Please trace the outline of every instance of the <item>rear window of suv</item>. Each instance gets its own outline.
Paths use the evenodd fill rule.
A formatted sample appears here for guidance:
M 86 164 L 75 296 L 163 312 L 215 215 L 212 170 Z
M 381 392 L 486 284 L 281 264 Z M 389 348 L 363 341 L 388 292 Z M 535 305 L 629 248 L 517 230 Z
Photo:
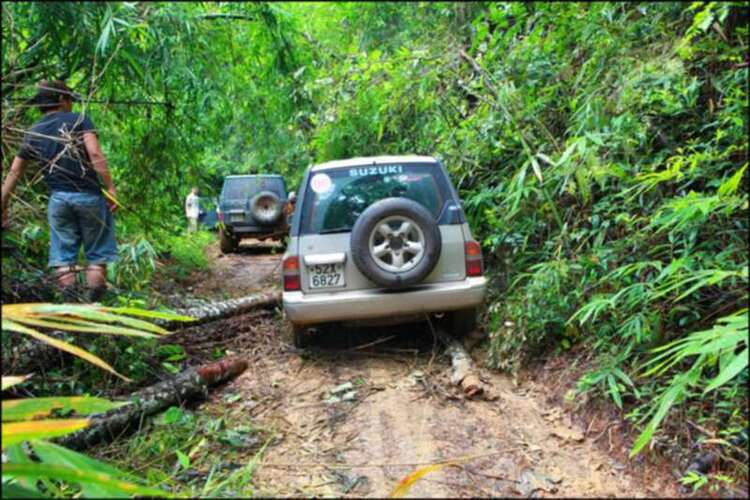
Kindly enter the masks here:
M 442 170 L 435 165 L 421 163 L 417 164 L 384 164 L 326 170 L 313 173 L 310 178 L 303 205 L 301 228 L 301 234 L 311 234 L 349 232 L 360 214 L 375 201 L 390 197 L 403 197 L 420 203 L 437 219 L 440 215 L 446 202 L 451 198 L 450 190 Z
M 283 182 L 280 178 L 274 177 L 237 177 L 235 178 L 226 178 L 222 194 L 222 197 L 228 199 L 244 199 L 255 194 L 259 191 L 266 190 L 274 191 L 277 195 L 284 196 L 284 191 Z

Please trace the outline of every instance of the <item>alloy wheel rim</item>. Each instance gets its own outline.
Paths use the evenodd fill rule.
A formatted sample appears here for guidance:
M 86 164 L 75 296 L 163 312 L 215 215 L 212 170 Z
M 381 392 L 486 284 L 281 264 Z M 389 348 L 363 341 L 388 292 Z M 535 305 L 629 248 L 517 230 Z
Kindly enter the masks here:
M 403 273 L 412 269 L 421 261 L 425 253 L 425 236 L 420 226 L 411 218 L 399 215 L 384 218 L 375 225 L 369 237 L 369 251 L 378 267 L 389 272 Z

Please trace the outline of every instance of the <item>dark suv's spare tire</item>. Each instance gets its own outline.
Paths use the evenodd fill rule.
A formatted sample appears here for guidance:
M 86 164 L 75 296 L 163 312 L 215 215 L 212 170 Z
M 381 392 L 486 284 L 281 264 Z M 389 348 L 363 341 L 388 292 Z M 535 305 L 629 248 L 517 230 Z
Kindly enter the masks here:
M 417 202 L 404 198 L 387 198 L 371 204 L 359 217 L 353 227 L 351 235 L 351 247 L 352 259 L 359 270 L 368 278 L 375 283 L 385 287 L 396 288 L 405 287 L 419 283 L 432 271 L 439 259 L 442 246 L 440 230 L 434 218 L 428 210 Z
M 282 213 L 282 205 L 280 199 L 276 194 L 270 191 L 261 191 L 250 200 L 250 209 L 253 219 L 260 224 L 272 224 L 278 221 Z

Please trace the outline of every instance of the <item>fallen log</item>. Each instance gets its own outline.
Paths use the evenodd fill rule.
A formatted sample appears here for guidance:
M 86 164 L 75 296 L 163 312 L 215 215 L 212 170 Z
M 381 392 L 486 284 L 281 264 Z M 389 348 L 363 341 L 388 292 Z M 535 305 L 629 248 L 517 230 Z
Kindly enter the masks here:
M 171 406 L 178 405 L 185 401 L 206 397 L 210 387 L 233 378 L 243 372 L 247 367 L 247 361 L 235 358 L 226 358 L 215 362 L 189 369 L 171 378 L 136 392 L 130 396 L 130 403 L 93 418 L 91 424 L 86 428 L 58 440 L 59 444 L 75 450 L 82 450 L 104 441 L 111 441 L 138 429 L 145 417 L 155 414 Z
M 18 338 L 14 345 L 2 348 L 2 374 L 5 375 L 21 373 L 42 372 L 55 367 L 64 365 L 66 360 L 73 356 L 36 339 Z M 61 340 L 66 340 L 63 333 L 59 331 L 45 333 L 49 336 Z
M 177 321 L 155 320 L 154 323 L 167 329 L 178 329 L 217 320 L 244 313 L 257 308 L 268 307 L 280 303 L 281 297 L 281 292 L 268 292 L 255 294 L 239 298 L 216 302 L 201 306 L 175 310 L 176 314 L 191 317 L 196 320 L 189 322 Z M 18 345 L 11 347 L 7 351 L 3 350 L 3 357 L 4 361 L 2 370 L 3 374 L 20 373 L 28 373 L 36 371 L 42 371 L 58 366 L 63 366 L 70 355 L 44 343 L 35 341 L 20 341 Z M 64 339 L 66 334 L 57 330 L 46 334 L 55 338 Z
M 280 303 L 281 299 L 281 292 L 276 291 L 272 292 L 260 293 L 234 299 L 230 299 L 225 301 L 214 302 L 207 305 L 175 310 L 178 315 L 193 317 L 195 321 L 190 322 L 172 321 L 156 321 L 157 324 L 168 329 L 187 326 L 192 326 L 199 324 L 217 320 L 244 313 L 257 308 L 273 306 Z
M 446 353 L 451 359 L 452 371 L 451 382 L 461 387 L 467 397 L 482 396 L 485 392 L 485 388 L 478 376 L 476 366 L 471 357 L 459 340 L 451 336 L 439 327 L 435 332 L 438 338 L 444 345 L 446 349 Z

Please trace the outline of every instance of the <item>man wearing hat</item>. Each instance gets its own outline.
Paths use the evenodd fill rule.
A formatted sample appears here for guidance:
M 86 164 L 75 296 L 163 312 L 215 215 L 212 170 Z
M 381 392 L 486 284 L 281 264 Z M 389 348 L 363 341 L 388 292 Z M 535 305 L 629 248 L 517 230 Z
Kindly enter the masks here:
M 44 114 L 25 134 L 22 145 L 2 186 L 2 212 L 3 228 L 7 223 L 7 212 L 10 196 L 29 162 L 36 162 L 40 167 L 49 192 L 48 219 L 50 227 L 49 267 L 52 268 L 66 301 L 73 301 L 77 296 L 74 287 L 79 249 L 82 245 L 87 263 L 85 270 L 87 286 L 85 301 L 97 302 L 106 290 L 106 265 L 117 258 L 113 213 L 116 209 L 114 184 L 98 141 L 94 124 L 87 116 L 72 111 L 72 104 L 76 96 L 62 81 L 41 81 L 33 102 Z M 109 196 L 105 199 L 102 183 Z

